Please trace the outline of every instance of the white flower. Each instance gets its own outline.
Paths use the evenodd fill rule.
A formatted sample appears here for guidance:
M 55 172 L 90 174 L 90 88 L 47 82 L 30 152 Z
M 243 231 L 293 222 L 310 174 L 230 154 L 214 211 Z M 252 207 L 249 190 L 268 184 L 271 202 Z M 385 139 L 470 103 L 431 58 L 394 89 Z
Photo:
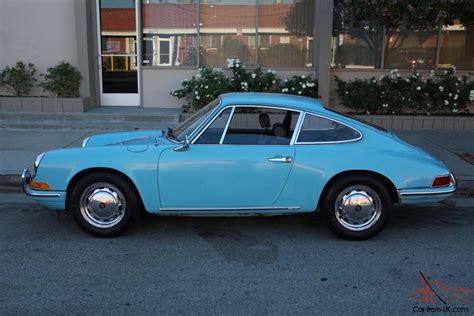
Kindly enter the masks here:
M 254 73 L 252 73 L 252 78 L 255 79 L 256 78 L 256 74 Z
M 295 91 L 295 88 L 293 87 L 290 89 L 293 91 Z
M 276 80 L 273 80 L 272 83 L 275 84 L 276 84 Z
M 200 100 L 200 96 L 197 95 L 196 98 L 198 100 Z
M 287 88 L 283 88 L 281 91 L 284 93 L 288 92 L 288 89 Z
M 387 104 L 382 104 L 383 107 L 386 108 L 390 105 Z
M 429 112 L 425 113 L 429 116 L 432 114 Z
M 449 101 L 448 100 L 444 100 L 444 104 L 447 105 L 449 105 Z
M 302 84 L 302 87 L 303 89 L 307 87 L 306 84 Z
M 371 82 L 376 83 L 377 81 L 375 79 Z
M 406 82 L 410 82 L 410 81 L 407 77 L 405 80 Z
M 429 103 L 427 103 L 427 107 L 430 107 L 432 105 Z
M 384 77 L 384 75 L 382 75 L 379 77 L 379 81 L 381 81 Z
M 405 100 L 405 97 L 402 97 L 402 100 Z
M 303 79 L 307 78 L 303 75 L 300 77 Z
M 398 71 L 398 69 L 394 69 L 390 71 L 391 76 L 392 75 L 397 73 Z
M 284 82 L 288 82 L 288 79 L 284 79 Z
M 453 113 L 457 113 L 459 111 L 457 109 L 453 109 L 452 111 Z
M 452 104 L 456 107 L 458 104 L 456 103 Z
M 454 73 L 455 73 L 457 69 L 455 65 L 452 65 L 451 67 Z
M 195 95 L 198 95 L 199 94 L 198 91 L 195 91 Z
M 435 75 L 435 71 L 433 70 L 430 71 L 430 76 L 433 77 Z
M 439 86 L 439 89 L 442 93 L 444 91 L 444 87 L 443 86 Z
M 302 93 L 302 91 L 299 91 L 298 94 L 301 95 Z
M 459 96 L 460 95 L 456 94 L 453 99 L 456 100 L 457 100 Z
M 349 94 L 349 92 L 347 91 L 345 91 L 345 94 Z
M 449 72 L 446 70 L 445 69 L 444 74 L 447 74 Z
M 417 86 L 416 90 L 419 91 L 421 90 L 421 87 L 419 86 Z
M 272 73 L 272 71 L 273 70 L 269 69 L 268 68 L 267 73 Z

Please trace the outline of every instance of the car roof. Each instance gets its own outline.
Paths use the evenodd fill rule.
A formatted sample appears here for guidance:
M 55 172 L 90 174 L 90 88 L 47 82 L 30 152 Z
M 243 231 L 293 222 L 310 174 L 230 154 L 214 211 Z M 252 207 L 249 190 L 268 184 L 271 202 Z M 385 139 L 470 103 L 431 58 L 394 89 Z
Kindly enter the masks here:
M 282 106 L 299 110 L 310 111 L 320 110 L 324 108 L 319 101 L 313 98 L 292 95 L 276 93 L 243 92 L 238 92 L 236 93 L 228 93 L 220 95 L 222 101 L 222 105 L 255 105 L 269 105 Z

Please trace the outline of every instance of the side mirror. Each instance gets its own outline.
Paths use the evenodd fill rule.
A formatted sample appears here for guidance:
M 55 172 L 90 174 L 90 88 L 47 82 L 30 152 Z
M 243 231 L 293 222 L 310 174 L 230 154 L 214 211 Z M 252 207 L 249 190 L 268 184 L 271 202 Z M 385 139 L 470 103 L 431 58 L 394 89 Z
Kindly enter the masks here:
M 189 138 L 187 134 L 185 137 L 185 139 L 179 147 L 174 148 L 174 151 L 187 151 L 189 148 Z

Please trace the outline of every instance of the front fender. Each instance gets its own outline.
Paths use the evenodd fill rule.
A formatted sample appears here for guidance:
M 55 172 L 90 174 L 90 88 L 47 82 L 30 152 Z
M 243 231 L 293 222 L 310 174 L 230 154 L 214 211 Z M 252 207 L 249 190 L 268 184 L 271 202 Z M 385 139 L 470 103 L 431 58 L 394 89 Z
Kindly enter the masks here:
M 50 185 L 50 189 L 54 191 L 66 191 L 71 180 L 79 173 L 88 169 L 97 168 L 105 168 L 115 170 L 127 176 L 136 187 L 145 207 L 148 212 L 157 212 L 160 207 L 160 203 L 158 189 L 157 164 L 162 149 L 157 146 L 148 146 L 145 151 L 142 147 L 140 150 L 131 150 L 125 146 L 116 146 L 112 147 L 102 147 L 72 148 L 50 151 L 43 158 L 37 171 L 35 178 L 38 181 L 45 181 Z

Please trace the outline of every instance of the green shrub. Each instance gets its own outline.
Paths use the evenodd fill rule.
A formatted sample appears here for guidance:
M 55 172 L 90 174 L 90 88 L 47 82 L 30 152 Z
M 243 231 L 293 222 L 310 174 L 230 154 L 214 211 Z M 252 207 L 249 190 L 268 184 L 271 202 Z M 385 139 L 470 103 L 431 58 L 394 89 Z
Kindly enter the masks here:
M 274 71 L 270 69 L 266 72 L 263 72 L 259 66 L 254 72 L 249 71 L 244 67 L 239 59 L 227 59 L 228 66 L 232 71 L 231 87 L 231 91 L 237 92 L 241 91 L 258 92 L 269 92 L 276 91 L 278 88 L 279 80 L 276 75 Z
M 35 77 L 36 69 L 34 64 L 30 63 L 26 65 L 22 62 L 17 62 L 15 66 L 11 67 L 7 66 L 2 72 L 0 82 L 6 87 L 8 91 L 12 91 L 15 96 L 24 96 L 28 95 L 31 89 L 36 81 Z
M 466 75 L 459 77 L 455 76 L 456 70 L 453 68 L 440 73 L 442 74 L 432 72 L 429 80 L 426 80 L 425 90 L 428 95 L 426 106 L 427 112 L 438 113 L 443 113 L 447 112 L 451 113 L 466 112 L 467 104 L 470 100 L 469 98 L 471 90 L 474 90 L 474 82 L 470 80 L 470 76 Z
M 382 76 L 378 79 L 374 78 L 368 79 L 356 79 L 352 81 L 344 81 L 336 77 L 337 86 L 336 91 L 343 105 L 353 110 L 357 113 L 382 114 L 415 113 L 439 114 L 467 112 L 467 104 L 470 92 L 474 87 L 474 82 L 470 80 L 470 76 L 457 77 L 455 67 L 440 74 L 432 71 L 429 79 L 425 80 L 419 73 L 415 72 L 410 76 L 403 78 L 399 75 L 397 70 L 392 70 L 389 75 Z
M 45 81 L 41 85 L 44 91 L 48 91 L 54 94 L 59 97 L 78 97 L 80 85 L 81 75 L 79 71 L 68 63 L 63 61 L 58 64 L 54 66 L 47 69 L 46 75 L 44 75 Z
M 311 76 L 304 76 L 306 75 L 297 76 L 295 75 L 289 79 L 285 79 L 280 87 L 280 92 L 286 94 L 290 94 L 303 96 L 315 98 L 318 98 L 318 84 L 317 80 L 313 80 Z
M 344 81 L 337 77 L 335 77 L 337 86 L 336 91 L 341 101 L 342 105 L 354 110 L 357 113 L 376 113 L 381 111 L 380 89 L 375 78 L 367 79 L 356 79 L 352 81 Z
M 203 68 L 199 68 L 197 74 L 193 76 L 190 80 L 186 79 L 182 81 L 182 89 L 170 92 L 171 94 L 179 99 L 186 98 L 188 102 L 185 106 L 185 110 L 196 110 L 204 106 L 213 100 L 219 95 L 230 91 L 230 82 L 221 69 L 217 68 L 213 69 Z

